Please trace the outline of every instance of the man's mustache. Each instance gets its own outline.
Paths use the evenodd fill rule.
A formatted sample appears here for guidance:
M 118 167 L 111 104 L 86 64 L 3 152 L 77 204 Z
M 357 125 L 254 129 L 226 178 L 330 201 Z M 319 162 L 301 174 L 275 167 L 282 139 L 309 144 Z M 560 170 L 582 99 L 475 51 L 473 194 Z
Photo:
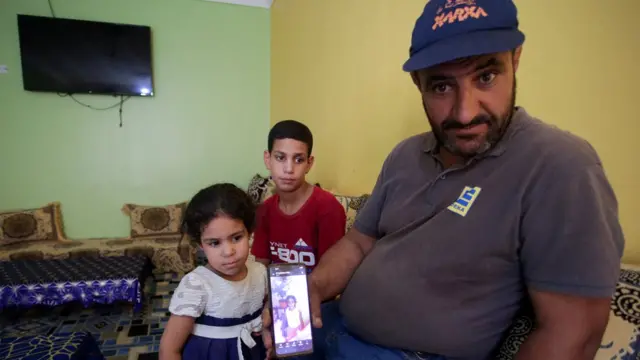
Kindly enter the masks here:
M 446 119 L 442 124 L 442 129 L 446 131 L 446 130 L 457 129 L 464 129 L 479 125 L 485 124 L 489 126 L 493 123 L 492 117 L 484 115 L 480 115 L 475 117 L 472 121 L 466 124 L 462 123 L 456 119 L 452 118 Z

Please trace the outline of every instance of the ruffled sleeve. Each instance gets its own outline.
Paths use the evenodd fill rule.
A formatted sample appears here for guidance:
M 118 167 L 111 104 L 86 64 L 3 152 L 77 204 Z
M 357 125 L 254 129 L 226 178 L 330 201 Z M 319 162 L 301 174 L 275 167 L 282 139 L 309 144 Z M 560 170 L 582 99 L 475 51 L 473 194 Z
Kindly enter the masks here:
M 170 302 L 169 311 L 175 315 L 195 317 L 196 318 L 202 315 L 205 309 L 208 299 L 208 293 L 205 287 L 205 282 L 196 274 L 192 272 L 188 274 L 181 280 L 172 297 Z

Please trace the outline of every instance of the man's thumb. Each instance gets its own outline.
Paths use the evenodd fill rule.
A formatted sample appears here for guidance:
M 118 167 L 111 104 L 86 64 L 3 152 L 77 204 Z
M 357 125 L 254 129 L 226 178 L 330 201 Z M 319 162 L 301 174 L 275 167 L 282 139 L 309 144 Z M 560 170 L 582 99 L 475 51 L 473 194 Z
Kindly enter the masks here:
M 311 311 L 313 326 L 317 328 L 322 328 L 321 302 L 317 291 L 312 291 L 310 298 Z

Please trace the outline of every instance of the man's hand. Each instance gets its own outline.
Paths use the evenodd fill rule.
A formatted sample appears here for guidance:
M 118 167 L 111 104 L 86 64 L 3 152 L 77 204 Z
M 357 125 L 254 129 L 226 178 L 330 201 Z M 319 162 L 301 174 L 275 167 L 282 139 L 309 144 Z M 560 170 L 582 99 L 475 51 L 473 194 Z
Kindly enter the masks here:
M 269 301 L 267 301 L 263 310 L 262 315 L 263 330 L 262 331 L 263 343 L 266 349 L 266 360 L 276 357 L 273 351 L 273 338 L 271 328 L 272 330 L 272 321 L 271 317 L 270 306 L 271 306 Z
M 308 278 L 309 300 L 313 327 L 319 328 L 323 326 L 322 322 L 321 305 L 322 301 L 332 299 L 342 292 L 355 270 L 374 245 L 375 239 L 359 232 L 353 227 L 346 235 L 326 252 Z M 274 358 L 271 310 L 271 306 L 268 300 L 262 313 L 263 325 L 263 342 L 267 351 L 267 359 Z
M 312 323 L 315 328 L 320 328 L 323 326 L 322 321 L 321 306 L 322 300 L 319 289 L 316 283 L 311 275 L 308 278 L 309 297 Z
M 311 312 L 312 323 L 315 328 L 322 328 L 321 304 L 322 300 L 317 286 L 310 275 L 308 278 L 309 301 Z M 267 355 L 266 359 L 270 359 L 275 358 L 275 352 L 273 348 L 273 342 L 274 344 L 272 328 L 271 306 L 270 301 L 267 301 L 262 313 L 263 331 L 262 333 L 264 345 L 267 351 Z

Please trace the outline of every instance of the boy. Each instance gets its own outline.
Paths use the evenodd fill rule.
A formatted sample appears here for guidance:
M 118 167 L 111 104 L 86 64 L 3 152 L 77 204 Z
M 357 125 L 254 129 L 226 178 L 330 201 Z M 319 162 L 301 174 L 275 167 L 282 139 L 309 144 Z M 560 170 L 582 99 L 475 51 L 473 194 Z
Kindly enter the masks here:
M 345 235 L 346 214 L 342 206 L 332 194 L 307 182 L 305 177 L 313 165 L 314 159 L 311 155 L 313 144 L 312 134 L 308 127 L 301 123 L 293 120 L 286 120 L 275 124 L 268 134 L 268 150 L 264 152 L 264 162 L 275 184 L 275 194 L 263 202 L 258 211 L 257 226 L 252 247 L 252 253 L 258 261 L 266 265 L 270 263 L 304 263 L 311 271 L 326 251 Z

